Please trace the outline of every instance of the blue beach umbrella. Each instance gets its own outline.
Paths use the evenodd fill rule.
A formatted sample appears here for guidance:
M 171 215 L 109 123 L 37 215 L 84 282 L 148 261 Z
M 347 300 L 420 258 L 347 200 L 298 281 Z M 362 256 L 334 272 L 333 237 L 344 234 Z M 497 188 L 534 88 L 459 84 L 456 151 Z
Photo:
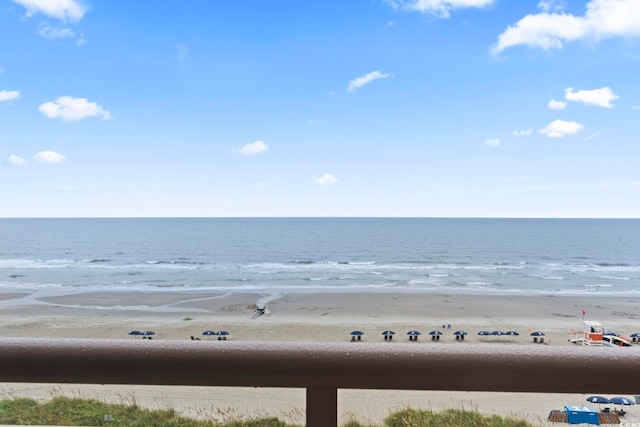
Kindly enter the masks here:
M 629 336 L 632 338 L 636 338 L 640 337 L 640 333 L 636 332 L 637 333 L 633 333 Z
M 516 331 L 508 331 L 504 333 L 506 334 L 504 335 L 513 336 L 519 336 L 519 333 Z
M 544 333 L 539 331 L 535 331 L 530 334 L 530 336 L 534 337 L 538 337 L 545 336 L 545 334 Z
M 467 332 L 460 330 L 458 330 L 453 333 L 453 335 L 461 336 L 466 335 L 467 335 Z
M 129 332 L 128 335 L 137 336 L 142 335 L 142 332 L 138 330 L 133 330 Z
M 433 330 L 429 332 L 429 336 L 430 335 L 434 336 L 443 335 L 443 332 L 439 330 Z
M 221 330 L 216 332 L 216 335 L 221 336 L 228 336 L 229 334 L 229 332 L 224 330 Z
M 613 331 L 608 331 L 603 334 L 603 335 L 619 337 L 620 335 L 620 334 Z
M 140 333 L 142 334 L 139 335 L 146 336 L 150 336 L 155 335 L 155 332 L 151 330 L 147 330 Z
M 587 398 L 586 401 L 590 402 L 591 403 L 602 404 L 606 404 L 611 403 L 609 399 L 605 397 L 599 395 L 595 395 Z
M 488 336 L 492 334 L 491 332 L 487 331 L 479 331 L 477 334 L 477 335 L 482 336 Z
M 501 331 L 495 330 L 497 331 L 494 331 L 490 334 L 496 336 L 501 336 L 506 334 L 502 331 Z
M 352 341 L 361 340 L 363 335 L 364 335 L 364 332 L 359 330 L 355 330 L 350 333 L 350 334 L 352 338 L 351 339 Z
M 217 331 L 207 330 L 203 332 L 202 331 L 202 335 L 206 336 L 210 336 L 217 335 Z
M 416 330 L 411 330 L 407 332 L 407 335 L 416 336 L 422 335 L 420 334 L 422 333 Z
M 384 340 L 391 340 L 393 339 L 393 335 L 395 335 L 395 332 L 391 330 L 386 330 L 382 332 L 383 337 L 384 335 Z
M 636 403 L 630 399 L 626 397 L 624 397 L 616 396 L 609 399 L 609 403 L 617 405 L 633 405 Z

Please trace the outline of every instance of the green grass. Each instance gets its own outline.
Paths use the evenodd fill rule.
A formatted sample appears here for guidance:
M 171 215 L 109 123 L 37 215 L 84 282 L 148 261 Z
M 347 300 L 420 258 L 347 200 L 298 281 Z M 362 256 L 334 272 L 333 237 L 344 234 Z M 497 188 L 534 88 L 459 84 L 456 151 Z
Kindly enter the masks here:
M 31 399 L 21 398 L 0 401 L 0 424 L 33 425 L 98 426 L 106 425 L 117 427 L 126 426 L 139 427 L 297 427 L 285 423 L 275 418 L 266 418 L 242 421 L 228 421 L 222 423 L 189 419 L 180 416 L 173 410 L 150 410 L 138 407 L 137 405 L 109 404 L 95 400 L 60 397 L 56 397 L 49 401 L 39 402 Z M 354 421 L 348 422 L 341 427 L 532 427 L 528 422 L 495 416 L 484 416 L 472 411 L 456 410 L 448 410 L 441 412 L 435 412 L 424 410 L 405 409 L 391 414 L 385 420 L 383 426 L 367 425 Z M 112 420 L 108 425 L 104 420 L 105 413 L 112 415 Z

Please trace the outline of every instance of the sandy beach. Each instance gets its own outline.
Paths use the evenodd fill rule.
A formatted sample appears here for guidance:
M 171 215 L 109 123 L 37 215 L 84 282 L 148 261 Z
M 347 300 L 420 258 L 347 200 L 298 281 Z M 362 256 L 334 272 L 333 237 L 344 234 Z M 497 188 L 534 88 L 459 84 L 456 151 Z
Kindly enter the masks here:
M 638 299 L 622 297 L 528 296 L 504 296 L 424 293 L 374 293 L 370 294 L 308 293 L 274 295 L 191 292 L 126 292 L 52 293 L 21 292 L 0 293 L 0 337 L 116 338 L 136 339 L 127 335 L 130 330 L 154 330 L 156 340 L 190 340 L 192 336 L 205 340 L 211 338 L 200 335 L 206 329 L 230 331 L 229 340 L 256 341 L 304 341 L 329 342 L 350 341 L 350 331 L 357 329 L 364 331 L 363 341 L 392 345 L 397 342 L 408 342 L 406 331 L 416 329 L 423 334 L 414 345 L 481 345 L 488 343 L 510 346 L 569 346 L 568 338 L 570 330 L 581 330 L 584 310 L 586 319 L 599 321 L 605 328 L 626 335 L 639 331 L 640 307 Z M 188 416 L 221 420 L 257 416 L 276 416 L 290 423 L 304 424 L 304 390 L 207 387 L 187 387 L 9 384 L 0 384 L 1 397 L 29 396 L 44 400 L 56 395 L 92 397 L 111 402 L 133 402 L 151 408 L 171 407 Z M 407 407 L 434 409 L 453 408 L 473 409 L 488 414 L 510 415 L 525 419 L 536 425 L 551 425 L 545 418 L 551 409 L 562 409 L 564 405 L 583 405 L 587 396 L 600 393 L 594 389 L 581 394 L 553 394 L 405 391 L 339 390 L 339 421 L 356 420 L 379 424 L 390 411 Z M 481 330 L 515 330 L 521 334 L 517 337 L 482 338 L 476 334 Z M 640 422 L 640 411 L 631 406 L 624 423 Z M 544 344 L 534 343 L 529 334 L 532 330 L 546 333 Z M 437 343 L 431 340 L 427 332 L 438 328 L 445 333 Z M 392 329 L 397 333 L 392 342 L 384 341 L 380 331 Z M 267 314 L 254 318 L 255 306 L 266 302 Z M 461 329 L 469 333 L 464 342 L 456 341 L 452 332 Z M 619 351 L 640 351 L 640 346 Z

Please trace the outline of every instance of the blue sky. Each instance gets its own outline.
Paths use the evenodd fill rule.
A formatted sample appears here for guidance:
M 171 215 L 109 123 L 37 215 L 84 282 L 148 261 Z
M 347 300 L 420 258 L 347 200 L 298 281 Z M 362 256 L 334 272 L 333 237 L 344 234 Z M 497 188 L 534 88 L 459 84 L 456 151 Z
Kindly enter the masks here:
M 0 217 L 227 216 L 573 217 L 640 217 L 640 0 L 543 1 L 499 0 L 422 0 L 196 1 L 0 0 Z

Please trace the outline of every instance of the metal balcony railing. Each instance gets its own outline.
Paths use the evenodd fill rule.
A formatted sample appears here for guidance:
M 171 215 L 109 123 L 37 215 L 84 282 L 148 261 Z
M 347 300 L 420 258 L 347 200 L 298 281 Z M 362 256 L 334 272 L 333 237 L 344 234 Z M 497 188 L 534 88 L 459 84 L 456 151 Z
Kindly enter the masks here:
M 590 348 L 569 346 L 466 344 L 436 345 L 413 343 L 331 343 L 201 341 L 154 340 L 17 339 L 1 338 L 0 343 L 0 382 L 98 384 L 273 387 L 305 388 L 307 401 L 306 418 L 308 427 L 329 427 L 337 425 L 337 389 L 380 389 L 568 393 L 637 394 L 640 381 L 640 353 L 637 348 Z

